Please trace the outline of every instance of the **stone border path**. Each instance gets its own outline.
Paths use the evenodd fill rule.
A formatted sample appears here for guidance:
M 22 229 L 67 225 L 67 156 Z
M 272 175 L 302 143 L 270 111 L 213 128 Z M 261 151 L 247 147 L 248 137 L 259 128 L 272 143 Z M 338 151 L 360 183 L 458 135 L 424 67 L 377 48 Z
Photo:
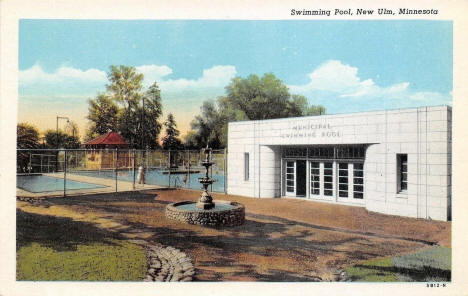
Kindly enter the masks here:
M 192 281 L 195 274 L 195 269 L 190 258 L 184 252 L 172 247 L 165 247 L 159 244 L 153 244 L 147 241 L 141 240 L 131 240 L 131 242 L 138 244 L 146 248 L 147 254 L 147 260 L 148 268 L 144 282 L 172 282 L 181 281 L 183 282 Z

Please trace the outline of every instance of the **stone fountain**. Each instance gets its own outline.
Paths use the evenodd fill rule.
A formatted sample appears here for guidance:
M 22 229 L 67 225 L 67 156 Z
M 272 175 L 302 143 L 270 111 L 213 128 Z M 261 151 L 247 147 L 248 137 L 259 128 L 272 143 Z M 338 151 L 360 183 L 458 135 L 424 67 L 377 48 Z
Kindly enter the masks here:
M 203 191 L 198 201 L 197 202 L 189 201 L 185 201 L 169 204 L 166 208 L 165 214 L 167 218 L 180 221 L 186 223 L 207 226 L 235 226 L 243 224 L 245 220 L 245 208 L 241 203 L 220 200 L 214 201 L 208 190 L 208 186 L 216 181 L 209 177 L 209 168 L 215 163 L 211 161 L 211 149 L 207 147 L 205 150 L 205 159 L 200 163 L 205 167 L 206 173 L 204 177 L 197 178 L 198 180 L 203 186 Z
M 211 149 L 207 147 L 205 150 L 205 155 L 206 155 L 205 159 L 201 162 L 202 166 L 204 166 L 206 171 L 205 177 L 198 178 L 198 181 L 202 184 L 204 189 L 200 198 L 196 204 L 197 207 L 201 209 L 206 210 L 211 209 L 215 207 L 215 205 L 211 196 L 208 192 L 208 186 L 215 182 L 214 181 L 213 179 L 209 177 L 209 168 L 214 164 L 211 160 Z

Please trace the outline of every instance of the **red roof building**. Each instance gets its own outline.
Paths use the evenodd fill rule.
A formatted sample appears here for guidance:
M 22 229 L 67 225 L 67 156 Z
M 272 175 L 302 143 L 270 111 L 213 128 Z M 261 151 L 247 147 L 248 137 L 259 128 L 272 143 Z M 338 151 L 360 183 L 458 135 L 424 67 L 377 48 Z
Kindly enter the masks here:
M 115 132 L 109 132 L 85 143 L 83 144 L 86 149 L 112 149 L 119 148 L 126 149 L 130 146 L 129 145 L 124 139 L 121 135 Z
M 131 168 L 134 164 L 134 155 L 128 151 L 129 145 L 123 138 L 121 135 L 115 132 L 109 132 L 83 144 L 86 149 L 86 169 L 90 170 L 94 170 L 122 168 Z M 117 148 L 123 151 L 111 151 Z M 104 149 L 111 149 L 109 150 L 102 150 Z

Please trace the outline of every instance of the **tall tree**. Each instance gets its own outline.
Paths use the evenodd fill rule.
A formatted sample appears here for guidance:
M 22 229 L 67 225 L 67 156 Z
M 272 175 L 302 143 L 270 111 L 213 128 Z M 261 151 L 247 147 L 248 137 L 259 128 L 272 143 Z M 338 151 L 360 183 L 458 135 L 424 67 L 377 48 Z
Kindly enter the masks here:
M 138 104 L 139 100 L 141 97 L 142 83 L 145 76 L 136 72 L 136 68 L 128 66 L 122 65 L 118 66 L 112 65 L 108 74 L 109 83 L 106 87 L 112 98 L 117 102 L 123 104 L 126 109 L 130 109 L 134 105 Z
M 286 85 L 272 74 L 270 73 L 259 77 L 256 75 L 251 75 L 246 78 L 236 77 L 231 82 L 226 88 L 226 95 L 218 98 L 216 102 L 210 101 L 205 101 L 202 106 L 200 115 L 197 115 L 191 123 L 192 132 L 186 137 L 186 144 L 199 147 L 203 147 L 207 144 L 214 148 L 222 148 L 226 146 L 227 142 L 227 123 L 231 121 L 252 120 L 257 120 L 279 118 L 318 115 L 325 113 L 325 108 L 321 106 L 310 106 L 306 98 L 300 95 L 291 95 Z
M 75 149 L 80 148 L 80 142 L 78 137 L 76 136 L 69 135 L 61 130 L 59 130 L 57 135 L 57 131 L 53 130 L 47 130 L 44 135 L 47 144 L 47 148 L 54 149 L 58 148 L 57 147 L 61 148 L 70 149 Z
M 186 139 L 186 145 L 197 149 L 205 147 L 207 145 L 215 149 L 222 148 L 225 144 L 225 140 L 223 136 L 225 122 L 227 122 L 226 118 L 219 109 L 219 104 L 213 101 L 210 100 L 203 102 L 200 114 L 195 116 L 194 120 L 192 120 L 191 125 L 192 133 L 190 133 Z
M 236 109 L 244 113 L 246 118 L 252 120 L 279 118 L 297 116 L 303 115 L 295 108 L 292 108 L 294 102 L 293 101 L 286 85 L 273 74 L 269 73 L 263 75 L 261 78 L 256 75 L 251 75 L 245 79 L 238 77 L 234 78 L 230 84 L 226 88 L 227 96 L 227 103 Z
M 137 73 L 136 68 L 122 65 L 118 66 L 111 66 L 108 75 L 109 82 L 106 86 L 107 92 L 99 94 L 95 99 L 89 100 L 89 111 L 88 118 L 91 124 L 87 133 L 87 140 L 110 131 L 116 131 L 120 133 L 132 148 L 141 149 L 149 148 L 154 149 L 159 146 L 158 140 L 161 129 L 161 125 L 158 121 L 162 114 L 161 94 L 156 81 L 145 91 L 143 89 L 143 74 Z
M 178 138 L 180 133 L 177 128 L 177 125 L 173 116 L 172 113 L 169 113 L 167 119 L 164 123 L 166 134 L 162 141 L 162 145 L 163 149 L 168 150 L 177 150 L 182 148 L 183 146 L 180 139 Z
M 320 105 L 309 105 L 309 104 L 306 97 L 301 95 L 292 95 L 292 100 L 291 109 L 296 108 L 301 115 L 302 116 L 312 116 L 325 114 L 326 108 Z
M 119 129 L 122 136 L 130 142 L 131 147 L 144 148 L 142 147 L 138 147 L 138 115 L 136 114 L 138 111 L 138 107 L 142 98 L 142 94 L 141 91 L 143 86 L 142 84 L 144 76 L 136 72 L 136 68 L 123 65 L 117 66 L 111 65 L 108 75 L 109 84 L 106 86 L 111 98 L 118 104 L 120 104 L 124 108 L 119 117 Z
M 33 149 L 38 148 L 39 144 L 39 133 L 36 127 L 33 126 L 27 123 L 18 123 L 17 126 L 17 148 L 28 149 Z
M 34 149 L 39 147 L 39 133 L 37 128 L 27 123 L 17 123 L 17 148 L 26 149 Z M 17 153 L 17 172 L 25 173 L 30 170 L 30 163 L 29 165 L 30 155 L 31 151 L 23 151 L 19 150 Z
M 87 117 L 90 122 L 90 125 L 87 131 L 86 140 L 89 140 L 106 133 L 110 131 L 116 131 L 117 129 L 118 116 L 119 110 L 117 106 L 113 101 L 109 95 L 99 93 L 95 99 L 89 99 L 88 115 Z
M 161 131 L 161 123 L 158 121 L 162 114 L 162 107 L 160 89 L 155 81 L 148 89 L 145 93 L 138 108 L 139 117 L 135 120 L 139 123 L 137 133 L 139 136 L 139 146 L 143 149 L 147 148 L 152 149 L 159 147 L 158 139 Z

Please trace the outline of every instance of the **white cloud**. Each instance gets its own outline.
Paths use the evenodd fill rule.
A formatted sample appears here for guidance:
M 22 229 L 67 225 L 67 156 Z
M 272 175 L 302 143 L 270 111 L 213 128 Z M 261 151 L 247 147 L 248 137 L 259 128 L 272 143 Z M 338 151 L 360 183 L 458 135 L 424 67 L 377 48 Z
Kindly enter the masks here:
M 54 83 L 71 82 L 76 81 L 92 83 L 105 83 L 107 79 L 106 72 L 95 69 L 90 69 L 83 71 L 83 70 L 70 67 L 63 66 L 59 68 L 53 73 L 47 73 L 43 71 L 41 67 L 37 64 L 28 69 L 19 72 L 19 84 L 25 86 L 29 84 L 48 83 L 46 84 Z
M 309 98 L 311 102 L 328 105 L 335 104 L 342 104 L 347 100 L 351 100 L 361 103 L 363 107 L 367 107 L 374 106 L 382 108 L 390 107 L 394 104 L 396 108 L 398 102 L 406 106 L 411 105 L 450 104 L 452 99 L 451 94 L 444 94 L 436 92 L 417 92 L 410 90 L 410 82 L 403 82 L 384 87 L 378 85 L 371 79 L 362 80 L 358 75 L 358 68 L 347 65 L 337 60 L 329 60 L 318 67 L 307 76 L 311 79 L 308 83 L 301 85 L 289 85 L 291 92 L 304 95 Z
M 63 66 L 59 68 L 54 72 L 50 73 L 46 72 L 37 64 L 30 68 L 19 72 L 20 93 L 23 95 L 52 95 L 56 96 L 61 95 L 93 95 L 100 91 L 105 91 L 105 86 L 108 82 L 106 72 L 96 69 L 81 70 L 76 68 Z M 144 86 L 147 87 L 156 81 L 159 85 L 163 93 L 171 97 L 184 96 L 200 97 L 213 96 L 215 97 L 224 94 L 224 88 L 237 73 L 234 66 L 226 65 L 216 65 L 208 69 L 204 69 L 201 76 L 195 79 L 184 79 L 186 78 L 173 79 L 167 78 L 174 72 L 171 68 L 165 65 L 152 65 L 142 65 L 136 67 L 137 72 L 144 74 L 145 78 L 143 82 Z
M 142 73 L 144 76 L 144 80 L 143 85 L 148 86 L 155 82 L 155 81 L 159 81 L 173 72 L 171 68 L 165 65 L 161 66 L 155 65 L 144 65 L 136 67 L 137 72 Z
M 176 92 L 185 90 L 191 88 L 195 92 L 200 89 L 213 88 L 223 89 L 237 73 L 235 67 L 233 66 L 216 65 L 208 69 L 203 70 L 202 76 L 197 79 L 184 79 L 184 78 L 172 80 L 173 79 L 165 80 L 161 81 L 161 89 L 170 92 Z
M 64 66 L 58 68 L 55 72 L 49 73 L 46 72 L 37 64 L 26 70 L 19 71 L 19 87 L 21 95 L 61 95 L 65 94 L 82 95 L 92 95 L 99 90 L 103 90 L 107 81 L 107 77 L 105 72 L 97 69 L 91 69 L 85 70 Z

